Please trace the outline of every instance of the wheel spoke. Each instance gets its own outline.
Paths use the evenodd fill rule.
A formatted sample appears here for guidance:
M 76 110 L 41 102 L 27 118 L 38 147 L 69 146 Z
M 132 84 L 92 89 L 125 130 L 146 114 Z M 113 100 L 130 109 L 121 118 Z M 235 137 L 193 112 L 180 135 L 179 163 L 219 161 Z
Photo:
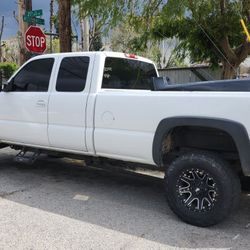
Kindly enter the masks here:
M 183 174 L 182 179 L 184 179 L 188 181 L 192 181 L 195 180 L 195 176 L 193 172 L 190 172 L 186 174 Z
M 217 200 L 216 201 L 217 193 L 217 189 L 216 184 L 212 176 L 208 173 L 203 170 L 197 169 L 193 169 L 191 170 L 187 170 L 181 174 L 178 180 L 178 190 L 179 198 L 187 208 L 193 211 L 197 211 L 202 212 L 211 210 Z
M 190 180 L 184 177 L 180 179 L 182 180 L 180 181 L 182 181 L 188 185 L 189 188 L 191 184 L 190 185 Z
M 188 193 L 192 193 L 190 192 L 190 188 L 189 187 L 191 186 L 185 186 L 187 187 L 180 187 L 179 189 L 179 193 L 181 194 Z
M 213 179 L 207 175 L 206 181 L 207 187 L 208 185 L 211 190 L 211 188 L 214 189 L 215 187 L 215 183 Z
M 206 197 L 204 197 L 203 199 L 202 197 L 201 208 L 203 211 L 205 208 L 205 204 L 206 202 L 208 207 L 210 207 L 212 204 L 212 202 Z
M 190 193 L 190 194 L 188 198 L 184 200 L 184 203 L 188 205 L 189 206 L 191 206 L 192 203 L 195 198 L 193 198 L 193 196 L 191 192 Z
M 208 198 L 211 202 L 212 204 L 216 199 L 217 194 L 215 190 L 209 190 L 208 193 Z
M 195 205 L 195 209 L 200 210 L 200 203 L 201 205 L 199 198 L 195 197 L 192 198 L 191 197 L 188 201 L 190 202 L 186 202 L 188 207 L 192 207 L 192 203 L 193 204 Z
M 197 179 L 204 180 L 205 176 L 203 171 L 196 171 L 198 170 L 194 171 L 194 173 Z

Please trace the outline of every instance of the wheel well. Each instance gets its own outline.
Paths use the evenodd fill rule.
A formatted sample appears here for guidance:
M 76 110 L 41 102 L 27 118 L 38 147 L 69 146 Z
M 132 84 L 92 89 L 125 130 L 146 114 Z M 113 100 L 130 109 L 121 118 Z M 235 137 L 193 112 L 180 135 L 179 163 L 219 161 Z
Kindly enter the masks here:
M 164 138 L 162 145 L 162 154 L 164 162 L 169 160 L 179 155 L 184 152 L 194 150 L 199 150 L 206 151 L 215 152 L 225 159 L 236 162 L 239 162 L 239 154 L 235 143 L 231 135 L 224 131 L 219 129 L 212 128 L 201 126 L 179 126 L 172 129 Z

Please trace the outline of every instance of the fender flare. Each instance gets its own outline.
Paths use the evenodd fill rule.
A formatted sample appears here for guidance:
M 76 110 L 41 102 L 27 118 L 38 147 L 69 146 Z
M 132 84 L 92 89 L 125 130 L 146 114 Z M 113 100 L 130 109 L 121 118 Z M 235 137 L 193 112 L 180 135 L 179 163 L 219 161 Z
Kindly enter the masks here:
M 250 176 L 250 142 L 248 133 L 245 127 L 240 123 L 230 120 L 205 117 L 186 117 L 172 117 L 163 119 L 159 124 L 156 130 L 153 142 L 153 159 L 157 166 L 163 166 L 162 157 L 162 144 L 164 139 L 175 127 L 186 126 L 193 126 L 206 127 L 210 128 L 219 129 L 225 132 L 231 136 L 235 144 L 239 154 L 242 170 L 245 176 Z

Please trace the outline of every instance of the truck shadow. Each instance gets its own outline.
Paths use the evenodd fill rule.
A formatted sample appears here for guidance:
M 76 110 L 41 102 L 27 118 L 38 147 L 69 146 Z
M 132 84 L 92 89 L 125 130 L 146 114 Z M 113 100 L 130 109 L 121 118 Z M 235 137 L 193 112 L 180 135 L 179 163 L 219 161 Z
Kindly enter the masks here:
M 0 197 L 18 203 L 39 209 L 96 225 L 163 244 L 167 246 L 190 248 L 226 248 L 239 246 L 235 236 L 240 235 L 240 245 L 240 249 L 249 249 L 250 217 L 250 196 L 247 192 L 242 195 L 240 208 L 226 221 L 216 226 L 209 228 L 199 228 L 185 224 L 181 221 L 170 211 L 165 200 L 162 179 L 127 172 L 122 170 L 113 171 L 89 167 L 83 167 L 83 162 L 60 159 L 53 159 L 42 157 L 32 167 L 13 162 L 12 155 L 4 153 L 1 157 L 0 176 Z

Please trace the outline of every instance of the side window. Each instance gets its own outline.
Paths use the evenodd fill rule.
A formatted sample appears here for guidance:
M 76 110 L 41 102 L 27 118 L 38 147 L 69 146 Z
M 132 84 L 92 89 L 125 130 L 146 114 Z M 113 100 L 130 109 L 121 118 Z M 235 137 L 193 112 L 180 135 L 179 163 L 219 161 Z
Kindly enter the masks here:
M 40 59 L 33 61 L 32 61 L 23 67 L 19 73 L 14 77 L 14 81 L 13 83 L 14 87 L 13 91 L 17 91 L 36 92 L 44 92 L 48 91 L 48 88 L 52 69 L 54 61 L 54 59 L 52 58 L 48 58 L 44 59 Z
M 56 86 L 56 90 L 62 92 L 79 92 L 83 91 L 85 87 L 88 70 L 89 64 L 89 57 L 67 57 L 62 60 L 59 71 Z
M 151 89 L 152 77 L 156 77 L 157 75 L 154 65 L 149 63 L 134 60 L 130 59 L 117 58 L 107 57 L 105 63 L 104 72 L 103 77 L 102 88 L 123 89 L 140 89 L 147 90 Z

